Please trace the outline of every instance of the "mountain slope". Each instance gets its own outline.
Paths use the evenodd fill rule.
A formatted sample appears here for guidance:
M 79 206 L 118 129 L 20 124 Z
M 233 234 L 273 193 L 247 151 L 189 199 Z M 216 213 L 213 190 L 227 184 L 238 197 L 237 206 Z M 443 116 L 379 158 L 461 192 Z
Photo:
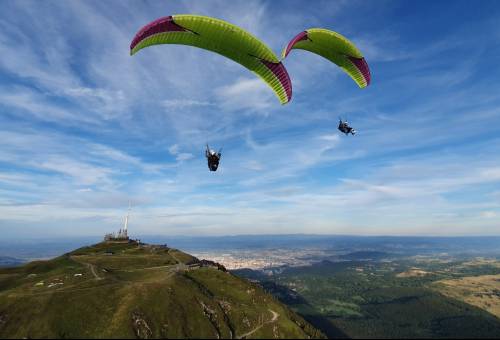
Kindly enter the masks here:
M 101 243 L 91 247 L 82 248 L 49 261 L 36 261 L 20 267 L 0 270 L 0 338 L 173 338 L 284 338 L 323 337 L 319 332 L 257 286 L 226 272 L 223 267 L 206 261 L 201 261 L 177 250 L 161 246 L 151 246 L 132 242 L 128 243 Z

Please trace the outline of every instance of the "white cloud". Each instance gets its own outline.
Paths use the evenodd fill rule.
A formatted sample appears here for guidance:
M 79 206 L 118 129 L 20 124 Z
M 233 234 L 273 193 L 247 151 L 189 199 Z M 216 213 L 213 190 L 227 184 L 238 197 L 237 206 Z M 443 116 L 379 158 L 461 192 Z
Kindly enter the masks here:
M 177 144 L 175 144 L 171 146 L 168 149 L 169 153 L 173 155 L 177 155 L 179 152 L 179 145 Z
M 194 156 L 193 154 L 184 152 L 180 152 L 180 148 L 178 144 L 174 144 L 168 148 L 169 153 L 174 156 L 175 156 L 177 162 L 181 162 L 189 160 L 193 158 Z
M 79 87 L 75 88 L 71 88 L 64 91 L 65 96 L 76 98 L 80 103 L 85 102 L 85 108 L 100 112 L 104 118 L 108 119 L 117 117 L 122 115 L 127 109 L 128 104 L 123 91 L 121 90 L 108 90 L 100 88 Z
M 190 153 L 180 153 L 176 155 L 176 160 L 180 162 L 189 160 L 193 158 L 194 156 Z
M 203 101 L 187 99 L 167 99 L 163 101 L 162 100 L 162 105 L 166 108 L 170 110 L 175 110 L 188 108 L 192 107 L 196 107 L 213 106 L 214 104 L 207 101 Z
M 478 45 L 471 38 L 482 26 L 468 24 L 461 40 L 454 34 L 430 39 L 424 44 L 407 45 L 404 29 L 395 34 L 369 20 L 362 23 L 373 35 L 363 35 L 346 13 L 361 5 L 353 2 L 321 2 L 314 6 L 285 6 L 277 14 L 274 3 L 257 1 L 205 1 L 184 3 L 171 2 L 166 12 L 162 3 L 134 6 L 117 3 L 111 6 L 97 2 L 7 3 L 0 24 L 0 76 L 8 82 L 0 84 L 0 216 L 6 217 L 0 228 L 9 229 L 11 225 L 45 227 L 55 232 L 72 232 L 67 226 L 93 226 L 92 233 L 116 226 L 130 197 L 137 202 L 136 214 L 140 232 L 190 234 L 284 232 L 423 234 L 486 233 L 494 228 L 499 207 L 498 123 L 500 103 L 490 81 L 464 81 L 475 75 L 485 58 L 480 54 L 489 39 Z M 308 26 L 327 26 L 353 38 L 373 66 L 374 84 L 361 92 L 342 71 L 328 61 L 305 51 L 298 51 L 285 61 L 294 85 L 294 101 L 282 107 L 269 87 L 243 67 L 212 52 L 178 46 L 151 47 L 130 58 L 127 52 L 130 39 L 140 27 L 160 14 L 182 13 L 196 13 L 215 16 L 242 26 L 279 52 L 286 41 Z M 219 172 L 209 174 L 203 159 L 204 143 L 225 148 Z M 337 116 L 346 115 L 360 134 L 342 137 L 336 130 Z M 458 62 L 445 56 L 451 52 L 462 56 Z M 493 71 L 482 77 L 496 77 Z M 174 160 L 163 164 L 164 156 Z
M 78 189 L 78 192 L 91 192 L 93 191 L 92 188 L 81 188 L 83 189 Z
M 22 116 L 28 113 L 34 118 L 41 121 L 46 121 L 55 122 L 62 125 L 70 124 L 71 125 L 84 122 L 89 123 L 98 124 L 98 120 L 94 118 L 79 114 L 74 109 L 61 106 L 53 103 L 47 99 L 47 96 L 25 87 L 17 86 L 9 88 L 0 88 L 0 105 L 8 108 L 10 113 L 18 116 Z
M 262 111 L 279 104 L 278 100 L 271 89 L 259 78 L 252 79 L 246 78 L 241 78 L 232 84 L 223 86 L 215 90 L 215 93 L 222 107 L 227 110 L 248 110 L 258 112 Z
M 484 211 L 479 215 L 483 218 L 490 219 L 497 218 L 499 215 L 494 211 Z

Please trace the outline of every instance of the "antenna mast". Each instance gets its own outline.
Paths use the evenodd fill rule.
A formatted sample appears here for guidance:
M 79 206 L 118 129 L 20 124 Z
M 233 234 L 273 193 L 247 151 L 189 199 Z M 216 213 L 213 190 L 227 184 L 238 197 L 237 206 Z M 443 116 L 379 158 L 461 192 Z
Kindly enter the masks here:
M 128 229 L 128 225 L 129 217 L 131 209 L 131 203 L 129 199 L 129 206 L 126 218 L 125 219 L 124 227 L 123 230 L 126 238 L 128 236 L 127 233 Z

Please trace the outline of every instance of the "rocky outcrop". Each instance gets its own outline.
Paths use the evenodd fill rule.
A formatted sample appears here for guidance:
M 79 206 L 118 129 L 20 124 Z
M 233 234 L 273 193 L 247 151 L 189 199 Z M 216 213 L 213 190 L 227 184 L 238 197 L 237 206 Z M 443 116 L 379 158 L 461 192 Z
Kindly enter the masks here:
M 142 339 L 149 339 L 151 338 L 153 333 L 146 320 L 143 314 L 137 311 L 136 311 L 132 313 L 132 326 L 137 337 L 137 338 Z

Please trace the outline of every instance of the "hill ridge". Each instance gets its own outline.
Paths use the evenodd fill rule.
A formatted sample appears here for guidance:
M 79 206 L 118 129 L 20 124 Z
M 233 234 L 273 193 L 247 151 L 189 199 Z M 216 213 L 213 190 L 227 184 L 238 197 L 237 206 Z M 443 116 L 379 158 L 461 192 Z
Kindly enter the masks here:
M 174 248 L 131 241 L 127 243 L 102 243 L 80 248 L 48 261 L 35 261 L 19 267 L 0 269 L 0 338 L 42 337 L 61 338 L 71 337 L 104 338 L 309 338 L 324 338 L 321 333 L 258 286 L 229 272 L 220 264 L 206 260 L 201 260 Z

